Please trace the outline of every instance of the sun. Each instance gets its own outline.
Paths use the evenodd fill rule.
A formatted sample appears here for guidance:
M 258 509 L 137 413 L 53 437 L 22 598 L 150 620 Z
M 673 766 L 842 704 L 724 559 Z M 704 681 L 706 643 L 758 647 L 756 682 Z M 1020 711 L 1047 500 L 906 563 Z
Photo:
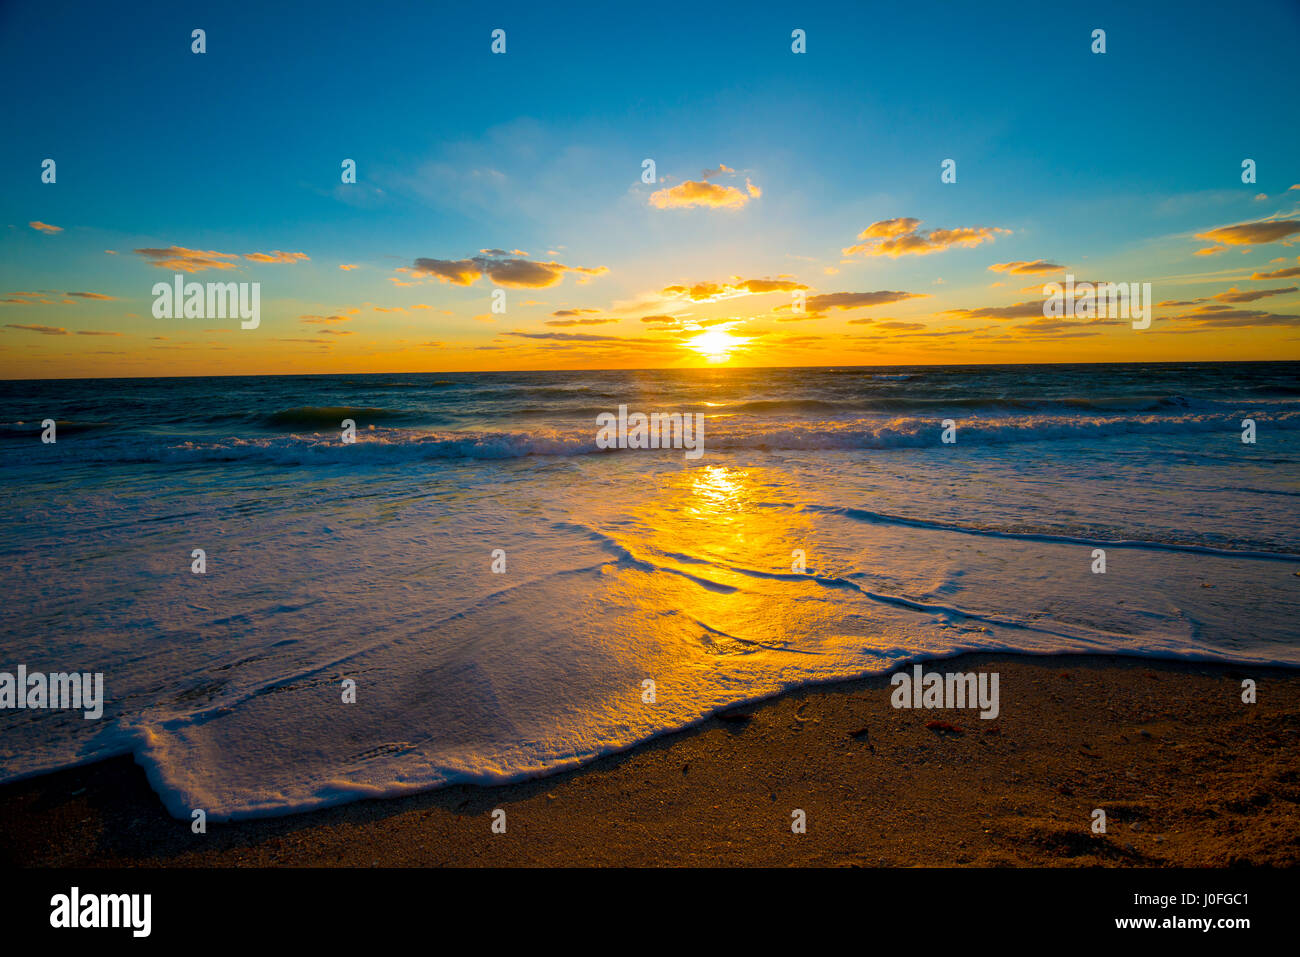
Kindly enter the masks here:
M 704 332 L 688 341 L 685 345 L 713 362 L 723 362 L 728 360 L 731 352 L 744 344 L 746 340 L 740 339 L 721 329 L 716 329 Z

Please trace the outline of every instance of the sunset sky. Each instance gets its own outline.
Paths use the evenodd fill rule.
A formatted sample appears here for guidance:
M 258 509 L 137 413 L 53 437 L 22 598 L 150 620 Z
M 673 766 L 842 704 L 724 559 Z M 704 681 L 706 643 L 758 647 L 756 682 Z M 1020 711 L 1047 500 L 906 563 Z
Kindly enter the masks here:
M 287 12 L 240 4 L 203 5 L 0 4 L 0 62 L 8 92 L 0 104 L 0 378 L 523 369 L 1300 358 L 1300 4 L 1266 0 L 1244 9 L 1215 3 L 1010 5 L 996 17 L 969 4 L 594 4 L 586 6 L 320 3 Z M 1157 306 L 1152 326 L 1042 318 L 1042 284 L 1070 273 L 1080 280 L 1151 283 Z M 242 331 L 237 320 L 153 318 L 151 287 L 180 271 L 190 280 L 261 283 L 261 327 Z M 507 53 L 490 53 L 492 29 L 506 30 Z M 192 29 L 206 29 L 207 53 L 191 53 Z M 356 160 L 357 184 L 339 181 L 343 160 Z M 791 53 L 793 29 L 807 31 L 807 53 Z M 1091 53 L 1093 29 L 1106 29 L 1106 54 Z M 57 182 L 41 183 L 43 159 L 57 161 Z M 505 289 L 507 312 L 491 313 L 492 290 Z M 940 182 L 943 160 L 956 160 L 956 183 Z M 1257 183 L 1242 183 L 1242 160 L 1257 163 Z M 645 158 L 655 160 L 657 182 L 641 182 Z M 805 314 L 791 312 L 793 290 L 807 295 Z

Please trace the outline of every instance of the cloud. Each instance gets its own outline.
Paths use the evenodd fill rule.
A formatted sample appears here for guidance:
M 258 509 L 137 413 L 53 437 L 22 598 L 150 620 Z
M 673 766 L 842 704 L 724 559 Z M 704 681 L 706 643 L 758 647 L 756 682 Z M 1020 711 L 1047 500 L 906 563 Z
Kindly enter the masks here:
M 566 319 L 554 319 L 546 321 L 544 325 L 558 327 L 565 327 L 581 325 L 594 325 L 609 324 L 618 322 L 619 320 L 615 318 L 570 318 Z
M 1269 272 L 1259 273 L 1253 273 L 1249 278 L 1253 280 L 1272 279 L 1288 278 L 1300 276 L 1300 266 L 1286 267 Z M 1284 259 L 1274 259 L 1274 263 L 1287 261 Z
M 89 292 L 66 292 L 61 294 L 53 291 L 43 291 L 39 292 L 14 292 L 11 298 L 0 299 L 0 303 L 32 305 L 38 304 L 45 305 L 63 304 L 74 305 L 81 299 L 100 301 L 116 301 L 115 297 L 104 294 Z M 47 295 L 60 295 L 73 298 L 63 298 L 56 303 L 53 299 L 48 298 Z
M 1275 314 L 1257 310 L 1234 309 L 1227 305 L 1203 305 L 1185 314 L 1167 318 L 1165 322 L 1177 322 L 1190 324 L 1203 329 L 1219 327 L 1281 326 L 1300 326 L 1300 315 Z
M 699 207 L 718 208 L 740 208 L 753 199 L 761 197 L 762 191 L 747 178 L 745 191 L 729 186 L 710 181 L 713 177 L 726 173 L 734 173 L 732 169 L 720 164 L 718 170 L 706 170 L 699 181 L 687 180 L 675 186 L 659 190 L 650 195 L 649 204 L 659 209 Z
M 688 286 L 680 284 L 670 285 L 662 290 L 663 294 L 672 298 L 685 298 L 694 301 L 705 301 L 720 297 L 729 289 L 725 284 L 710 282 L 700 282 Z
M 151 266 L 168 270 L 191 273 L 212 269 L 234 269 L 236 264 L 227 260 L 239 260 L 239 255 L 210 251 L 201 251 L 179 246 L 171 246 L 164 248 L 149 248 L 135 249 L 134 252 L 148 260 Z
M 357 264 L 339 264 L 338 269 L 345 271 L 350 271 L 359 268 Z
M 1234 287 L 1225 292 L 1219 293 L 1211 297 L 1216 301 L 1228 303 L 1247 303 L 1271 296 L 1296 292 L 1300 287 L 1292 286 L 1291 287 L 1259 290 L 1239 291 Z
M 808 289 L 806 285 L 793 280 L 783 279 L 750 279 L 739 282 L 730 288 L 741 290 L 751 294 L 761 294 L 778 291 L 786 291 Z
M 20 291 L 11 294 L 13 298 L 7 298 L 0 301 L 4 303 L 19 304 L 29 305 L 33 304 L 54 305 L 54 301 L 46 297 L 47 294 L 58 294 L 51 291 L 30 292 L 28 291 Z
M 42 325 L 22 324 L 7 324 L 6 328 L 10 328 L 15 329 L 34 332 L 47 335 L 69 335 L 66 329 L 59 327 L 54 327 Z
M 506 332 L 501 335 L 538 340 L 552 340 L 570 342 L 603 342 L 626 343 L 653 343 L 658 340 L 645 338 L 608 336 L 579 333 L 545 332 L 532 333 L 522 332 Z
M 300 317 L 300 322 L 311 324 L 322 324 L 351 321 L 349 317 L 339 315 L 321 316 L 308 314 Z
M 515 288 L 543 288 L 558 284 L 563 278 L 566 272 L 573 272 L 588 276 L 596 276 L 608 272 L 607 266 L 592 268 L 567 266 L 557 262 L 538 262 L 517 258 L 510 258 L 499 260 L 486 260 L 484 270 L 489 278 L 498 285 Z
M 1028 286 L 1022 287 L 1018 290 L 1021 293 L 1030 293 L 1036 295 L 1044 295 L 1045 283 L 1038 282 Z M 1075 278 L 1074 281 L 1075 288 L 1088 284 L 1098 287 L 1106 285 L 1106 281 L 1096 280 L 1086 280 L 1079 278 Z M 1119 287 L 1119 294 L 1122 296 L 1127 294 L 1126 288 L 1122 283 Z
M 688 299 L 692 301 L 712 301 L 746 295 L 757 295 L 781 291 L 808 290 L 808 285 L 789 279 L 753 279 L 741 280 L 734 276 L 732 281 L 724 282 L 703 281 L 692 284 L 674 284 L 662 289 L 662 295 L 676 299 Z
M 1206 232 L 1195 234 L 1195 238 L 1217 244 L 1197 251 L 1195 255 L 1212 255 L 1222 251 L 1228 246 L 1256 245 L 1282 241 L 1289 246 L 1288 238 L 1300 232 L 1300 220 L 1263 220 L 1243 223 L 1212 229 Z
M 1023 302 L 1001 307 L 978 307 L 974 309 L 955 309 L 945 310 L 946 314 L 965 319 L 983 318 L 1006 319 L 1043 317 L 1044 302 Z
M 1080 319 L 1048 318 L 1040 316 L 1032 321 L 1016 325 L 1011 329 L 1015 334 L 1053 338 L 1074 338 L 1102 334 L 1099 327 L 1112 326 L 1126 326 L 1131 320 L 1102 318 L 1084 320 Z
M 543 288 L 555 285 L 562 281 L 567 272 L 581 275 L 579 283 L 608 272 L 608 267 L 569 266 L 555 261 L 541 262 L 511 256 L 504 258 L 482 255 L 460 260 L 445 260 L 430 258 L 417 258 L 412 267 L 398 267 L 398 271 L 421 277 L 429 276 L 454 285 L 469 286 L 486 274 L 496 285 L 512 288 Z M 501 250 L 490 250 L 492 254 Z
M 110 331 L 88 330 L 78 330 L 75 334 L 86 336 L 120 336 L 122 333 Z
M 841 292 L 816 295 L 808 298 L 805 304 L 808 311 L 818 313 L 833 309 L 844 310 L 898 302 L 916 298 L 928 298 L 927 294 L 919 294 L 901 291 L 882 290 L 869 292 Z
M 965 227 L 950 229 L 936 229 L 927 233 L 919 231 L 920 220 L 908 217 L 874 222 L 856 237 L 864 243 L 842 249 L 843 255 L 885 256 L 924 255 L 956 247 L 973 247 L 994 239 L 997 233 L 1010 234 L 1010 230 L 994 227 Z
M 238 254 L 196 250 L 177 245 L 164 248 L 151 248 L 135 249 L 134 252 L 148 260 L 150 265 L 168 270 L 192 273 L 212 269 L 233 269 L 240 258 Z M 289 253 L 276 250 L 271 253 L 254 253 L 242 255 L 245 260 L 260 263 L 293 263 L 310 260 L 305 253 Z
M 399 267 L 399 271 L 405 271 L 420 276 L 430 276 L 438 278 L 440 282 L 447 282 L 455 285 L 470 286 L 484 274 L 476 259 L 444 260 L 429 258 L 417 258 L 412 267 Z
M 308 261 L 309 257 L 303 253 L 287 253 L 277 250 L 269 254 L 263 253 L 244 254 L 244 259 L 260 263 L 280 263 L 291 264 L 301 261 Z
M 63 228 L 38 221 L 33 221 L 28 224 L 30 228 L 48 234 L 54 234 L 63 231 Z
M 1063 270 L 1067 267 L 1040 259 L 1032 261 L 1016 261 L 994 264 L 988 267 L 990 271 L 1014 274 L 1023 274 L 1034 275 L 1055 273 Z

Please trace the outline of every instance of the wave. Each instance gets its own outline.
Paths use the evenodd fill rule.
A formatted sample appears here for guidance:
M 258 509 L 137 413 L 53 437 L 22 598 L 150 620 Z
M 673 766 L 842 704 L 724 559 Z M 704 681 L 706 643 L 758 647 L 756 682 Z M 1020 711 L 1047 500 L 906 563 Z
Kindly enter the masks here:
M 115 423 L 90 421 L 55 419 L 55 436 L 107 431 L 118 427 Z M 44 429 L 41 419 L 36 421 L 20 421 L 8 423 L 0 423 L 0 439 L 15 439 L 30 440 L 40 435 Z
M 593 454 L 620 454 L 620 450 L 596 447 L 594 426 L 537 429 L 530 431 L 444 431 L 378 427 L 358 431 L 356 443 L 344 445 L 335 433 L 343 417 L 365 418 L 364 410 L 350 407 L 288 409 L 328 428 L 329 432 L 181 442 L 140 432 L 101 438 L 90 436 L 45 447 L 51 456 L 66 455 L 84 462 L 163 462 L 175 464 L 246 461 L 280 465 L 386 463 L 432 459 L 500 460 L 533 456 L 571 456 Z M 936 417 L 886 419 L 871 421 L 766 424 L 726 417 L 705 418 L 704 454 L 732 451 L 866 451 L 933 447 L 939 444 L 943 425 Z M 1130 435 L 1240 434 L 1240 414 L 1232 416 L 1212 415 L 1079 417 L 1035 416 L 998 420 L 956 419 L 958 439 L 962 447 L 1071 440 L 1086 441 Z M 1258 419 L 1260 429 L 1300 430 L 1300 411 Z M 635 450 L 643 454 L 680 455 L 680 450 Z M 28 455 L 4 464 L 34 464 Z
M 1105 414 L 1139 413 L 1220 412 L 1239 408 L 1240 402 L 1191 398 L 1181 395 L 1074 396 L 1043 397 L 975 396 L 954 397 L 941 395 L 925 396 L 887 395 L 815 398 L 771 398 L 751 399 L 724 406 L 728 411 L 752 413 L 808 412 L 851 413 L 877 412 L 882 414 L 933 411 L 1004 412 L 1014 414 L 1075 412 Z M 1259 400 L 1259 408 L 1280 411 L 1297 410 L 1296 402 L 1282 399 Z
M 392 421 L 407 418 L 412 414 L 408 411 L 375 407 L 333 406 L 327 407 L 304 406 L 280 410 L 267 416 L 265 420 L 269 426 L 316 426 L 336 429 L 341 428 L 342 419 L 350 418 L 355 420 L 382 421 Z
M 1022 532 L 898 516 L 854 507 L 805 504 L 790 506 L 797 511 L 805 511 L 836 515 L 865 523 L 891 525 L 988 537 L 1025 541 L 1079 545 L 1091 548 L 1129 549 L 1182 552 L 1208 556 L 1269 561 L 1294 562 L 1300 555 L 1293 553 L 1226 548 L 1172 541 L 1140 540 L 1112 540 L 1050 533 Z

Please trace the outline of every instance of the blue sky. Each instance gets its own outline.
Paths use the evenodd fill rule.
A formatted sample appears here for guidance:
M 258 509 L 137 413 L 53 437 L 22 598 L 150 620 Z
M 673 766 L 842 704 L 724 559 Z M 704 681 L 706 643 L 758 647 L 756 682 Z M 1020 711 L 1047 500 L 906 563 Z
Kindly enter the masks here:
M 420 368 L 655 365 L 702 360 L 688 349 L 652 348 L 638 364 L 631 344 L 502 339 L 545 326 L 566 307 L 619 317 L 590 334 L 640 339 L 639 312 L 667 313 L 691 328 L 661 329 L 666 340 L 704 329 L 690 321 L 728 318 L 772 344 L 792 331 L 771 323 L 774 300 L 667 308 L 659 291 L 672 284 L 789 276 L 812 295 L 885 290 L 914 291 L 916 300 L 875 314 L 944 331 L 952 310 L 1023 301 L 1019 283 L 994 288 L 993 263 L 1045 260 L 1097 279 L 1156 281 L 1158 298 L 1185 302 L 1232 288 L 1298 250 L 1277 241 L 1198 258 L 1196 234 L 1227 225 L 1293 218 L 1300 196 L 1300 101 L 1295 63 L 1300 3 L 1260 2 L 1245 9 L 1207 3 L 960 4 L 498 4 L 480 9 L 448 4 L 326 3 L 266 9 L 263 4 L 0 4 L 0 61 L 5 77 L 0 293 L 92 291 L 111 300 L 0 305 L 0 375 L 17 374 L 33 360 L 47 374 L 152 374 L 160 363 L 232 371 L 343 371 L 396 361 L 421 342 Z M 174 247 L 232 254 L 299 252 L 310 258 L 293 264 L 252 263 L 191 278 L 261 281 L 266 321 L 257 339 L 217 340 L 151 318 L 149 287 L 170 273 L 133 250 Z M 579 284 L 575 273 L 546 288 L 512 287 L 509 313 L 486 318 L 490 280 L 467 286 L 395 271 L 422 258 L 457 261 L 488 249 L 523 250 L 534 260 L 608 270 Z M 883 361 L 954 361 L 922 342 L 842 341 L 850 314 L 841 312 L 799 326 L 824 342 L 807 350 L 737 348 L 731 362 L 810 364 L 861 345 Z M 921 229 L 996 228 L 989 241 L 925 255 L 844 257 L 869 224 L 908 217 Z M 1222 352 L 1222 332 L 1122 340 L 1112 328 L 1069 346 L 1113 358 Z M 759 192 L 734 208 L 655 208 L 649 195 L 726 165 L 714 182 Z M 1066 344 L 1008 330 L 1005 342 L 982 344 L 990 361 L 1039 361 Z M 1266 319 L 1253 340 L 1234 325 L 1233 348 L 1297 355 L 1294 326 Z M 352 308 L 348 341 L 299 342 L 303 316 L 340 314 Z M 1293 293 L 1272 293 L 1267 306 L 1283 316 L 1298 310 Z M 38 331 L 29 328 L 116 332 L 115 341 Z M 639 179 L 642 159 L 653 157 L 661 182 L 647 187 Z M 339 183 L 342 159 L 357 160 L 358 184 Z M 490 31 L 507 30 L 507 54 L 490 54 Z M 57 184 L 40 183 L 40 161 L 57 159 Z M 791 29 L 807 31 L 807 54 L 791 54 Z M 957 183 L 940 183 L 939 163 L 956 159 Z M 190 31 L 206 29 L 207 53 L 192 54 Z M 1106 29 L 1107 53 L 1090 52 L 1092 29 Z M 1256 160 L 1258 183 L 1241 183 L 1241 161 Z

